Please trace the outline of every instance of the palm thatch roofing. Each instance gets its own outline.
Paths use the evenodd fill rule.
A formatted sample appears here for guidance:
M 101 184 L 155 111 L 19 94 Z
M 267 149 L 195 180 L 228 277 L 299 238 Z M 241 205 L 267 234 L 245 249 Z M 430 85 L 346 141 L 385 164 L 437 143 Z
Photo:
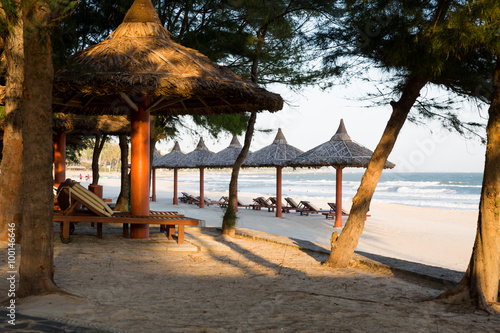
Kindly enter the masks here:
M 70 134 L 93 135 L 99 133 L 109 135 L 131 135 L 131 128 L 130 121 L 127 116 L 115 116 L 111 115 L 91 116 L 58 113 L 54 115 L 54 122 L 53 129 L 57 132 L 62 132 Z
M 156 149 L 154 149 L 153 154 L 153 160 L 151 164 L 154 165 L 154 163 L 158 161 L 162 156 L 160 152 Z
M 253 153 L 249 159 L 245 163 L 244 161 L 244 166 L 257 167 L 268 167 L 285 166 L 286 162 L 290 160 L 303 153 L 303 151 L 299 149 L 288 144 L 286 139 L 282 132 L 281 128 L 280 128 L 272 144 L 261 149 Z
M 202 137 L 200 140 L 195 150 L 185 155 L 184 159 L 180 160 L 178 164 L 178 168 L 201 168 L 206 167 L 207 162 L 211 159 L 214 153 L 207 148 Z
M 160 168 L 173 169 L 178 167 L 183 164 L 182 162 L 186 155 L 181 151 L 179 143 L 176 141 L 173 148 L 169 153 L 162 156 L 156 160 L 153 161 L 152 166 L 154 168 Z
M 372 156 L 373 152 L 367 148 L 351 140 L 346 130 L 343 120 L 341 119 L 339 127 L 335 135 L 328 141 L 298 156 L 287 163 L 288 166 L 297 167 L 311 167 L 332 166 L 337 168 L 350 167 L 357 167 L 366 168 Z M 396 164 L 387 161 L 384 168 L 394 168 Z
M 238 140 L 236 135 L 234 135 L 230 144 L 228 147 L 214 154 L 210 160 L 206 164 L 207 167 L 216 168 L 224 168 L 233 167 L 236 160 L 242 149 L 242 146 Z M 247 155 L 247 159 L 252 155 L 251 151 Z
M 137 110 L 137 105 L 147 95 L 149 99 L 148 108 L 152 115 L 161 113 L 170 115 L 230 113 L 261 110 L 276 111 L 282 109 L 283 101 L 280 95 L 268 92 L 255 84 L 214 63 L 197 51 L 177 44 L 171 39 L 171 35 L 162 25 L 150 0 L 136 0 L 127 13 L 122 24 L 103 41 L 73 55 L 68 62 L 72 65 L 56 73 L 54 83 L 54 112 L 96 114 L 126 114 L 132 109 Z

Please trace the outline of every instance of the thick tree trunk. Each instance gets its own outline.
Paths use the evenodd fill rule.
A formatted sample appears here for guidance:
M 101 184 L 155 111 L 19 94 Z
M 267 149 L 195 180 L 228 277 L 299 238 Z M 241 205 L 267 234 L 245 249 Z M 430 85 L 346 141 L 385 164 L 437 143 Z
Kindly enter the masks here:
M 489 111 L 489 119 L 487 127 L 487 143 L 485 164 L 482 188 L 480 200 L 477 232 L 472 254 L 468 268 L 463 278 L 457 287 L 444 293 L 438 297 L 446 302 L 463 304 L 464 303 L 474 305 L 481 310 L 500 313 L 500 306 L 498 302 L 500 271 L 500 59 L 497 59 L 497 65 L 494 76 L 494 90 Z
M 99 175 L 99 158 L 107 138 L 107 135 L 103 135 L 99 134 L 95 136 L 95 142 L 92 159 L 92 185 L 98 185 Z
M 401 98 L 398 102 L 391 102 L 393 111 L 385 129 L 381 139 L 376 148 L 365 172 L 362 178 L 361 183 L 353 202 L 347 222 L 339 237 L 336 231 L 332 235 L 331 243 L 332 248 L 331 253 L 324 264 L 331 267 L 340 268 L 347 267 L 357 245 L 364 226 L 366 214 L 368 213 L 372 197 L 375 190 L 388 157 L 391 152 L 396 141 L 399 133 L 406 120 L 408 113 L 418 97 L 421 89 L 428 82 L 424 79 L 415 77 L 409 77 L 405 84 Z
M 6 60 L 6 70 L 7 74 L 5 107 L 6 113 L 5 125 L 3 141 L 3 157 L 1 163 L 0 186 L 0 240 L 6 241 L 8 233 L 8 225 L 12 223 L 16 223 L 16 237 L 19 242 L 20 233 L 19 229 L 22 215 L 22 174 L 23 170 L 22 155 L 23 148 L 22 133 L 23 92 L 24 74 L 23 26 L 20 19 L 18 24 L 14 25 L 9 36 L 5 41 L 4 52 Z
M 25 85 L 24 95 L 25 107 L 23 114 L 23 139 L 24 147 L 22 156 L 24 165 L 23 188 L 24 194 L 21 248 L 22 252 L 20 264 L 20 276 L 18 296 L 23 297 L 42 294 L 57 290 L 53 281 L 54 275 L 53 248 L 53 200 L 52 153 L 53 149 L 52 132 L 52 87 L 53 81 L 52 50 L 50 40 L 50 31 L 45 27 L 50 19 L 46 15 L 50 14 L 50 10 L 46 6 L 29 11 L 24 15 Z
M 238 178 L 240 169 L 249 151 L 254 130 L 257 113 L 253 111 L 249 119 L 243 147 L 235 162 L 232 170 L 229 188 L 229 200 L 227 208 L 223 218 L 222 233 L 234 238 L 237 215 L 236 216 L 237 208 L 237 198 Z
M 129 151 L 127 139 L 127 136 L 123 135 L 119 135 L 119 143 L 121 155 L 121 187 L 119 196 L 116 203 L 115 210 L 120 211 L 128 211 L 129 209 L 128 203 L 129 195 L 129 187 L 130 189 L 128 170 L 128 157 Z

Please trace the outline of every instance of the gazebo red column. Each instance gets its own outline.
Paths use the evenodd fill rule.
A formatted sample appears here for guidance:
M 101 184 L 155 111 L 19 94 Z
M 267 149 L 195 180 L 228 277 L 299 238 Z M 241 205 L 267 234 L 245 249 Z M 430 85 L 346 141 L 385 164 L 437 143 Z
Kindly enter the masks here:
M 156 202 L 156 168 L 153 168 L 152 171 L 152 201 L 155 202 Z
M 204 168 L 200 168 L 200 204 L 199 208 L 204 208 Z
M 138 105 L 137 111 L 131 111 L 131 205 L 131 214 L 136 215 L 149 216 L 149 191 L 150 182 L 149 178 L 150 170 L 150 113 L 147 109 L 148 97 L 145 97 Z M 132 224 L 131 227 L 130 237 L 138 239 L 149 238 L 149 225 Z
M 336 212 L 335 225 L 334 223 L 335 228 L 340 228 L 343 226 L 342 219 L 342 169 L 344 168 L 338 167 L 336 169 Z
M 65 171 L 66 149 L 66 133 L 58 133 L 55 138 L 54 149 L 54 184 L 57 188 L 63 182 L 65 181 L 66 177 Z
M 173 205 L 178 205 L 178 197 L 177 193 L 178 191 L 178 170 L 176 167 L 174 170 L 174 180 L 173 201 Z
M 276 189 L 277 201 L 276 213 L 276 217 L 282 217 L 282 167 L 278 166 L 277 168 L 276 166 L 277 174 L 277 185 Z

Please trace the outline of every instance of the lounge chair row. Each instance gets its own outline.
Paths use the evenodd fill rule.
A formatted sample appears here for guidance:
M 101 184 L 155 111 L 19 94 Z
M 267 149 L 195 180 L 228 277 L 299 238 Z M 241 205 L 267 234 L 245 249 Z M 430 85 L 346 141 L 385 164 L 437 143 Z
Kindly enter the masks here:
M 183 196 L 179 198 L 179 201 L 183 202 L 183 203 L 199 205 L 201 201 L 199 196 L 196 197 L 190 194 L 185 192 L 181 192 Z M 209 198 L 205 197 L 204 198 L 204 202 L 207 206 L 215 204 L 216 204 L 220 205 L 224 203 L 221 200 L 217 201 L 210 200 Z

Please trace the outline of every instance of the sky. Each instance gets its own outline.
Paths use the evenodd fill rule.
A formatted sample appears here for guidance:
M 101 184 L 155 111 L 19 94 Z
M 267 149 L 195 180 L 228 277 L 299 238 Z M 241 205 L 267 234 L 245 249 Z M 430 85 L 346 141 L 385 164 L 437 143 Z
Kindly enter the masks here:
M 262 112 L 257 115 L 256 129 L 273 129 L 271 133 L 255 132 L 250 150 L 255 151 L 272 143 L 278 128 L 282 129 L 288 143 L 304 151 L 311 149 L 329 140 L 335 133 L 339 125 L 340 119 L 343 119 L 348 133 L 351 139 L 373 151 L 381 137 L 392 110 L 388 100 L 386 105 L 372 107 L 370 101 L 363 100 L 367 91 L 373 90 L 373 84 L 357 81 L 346 86 L 340 85 L 325 91 L 315 88 L 308 88 L 295 93 L 281 86 L 266 87 L 269 90 L 281 94 L 285 101 L 285 107 L 281 111 L 273 113 Z M 423 125 L 417 125 L 407 121 L 401 131 L 389 160 L 396 164 L 395 172 L 483 172 L 485 148 L 478 139 L 467 139 L 446 130 L 436 121 L 430 121 Z M 460 114 L 463 120 L 487 123 L 487 106 L 479 110 L 475 103 L 463 102 Z M 202 132 L 207 147 L 215 153 L 229 146 L 231 136 L 225 136 L 215 139 Z M 195 147 L 200 137 L 184 134 L 178 139 L 183 152 L 191 152 Z M 427 87 L 422 90 L 421 96 L 446 96 L 448 92 Z M 173 147 L 173 141 L 156 145 L 163 155 Z M 484 128 L 480 133 L 485 136 Z M 239 139 L 243 144 L 243 135 Z

